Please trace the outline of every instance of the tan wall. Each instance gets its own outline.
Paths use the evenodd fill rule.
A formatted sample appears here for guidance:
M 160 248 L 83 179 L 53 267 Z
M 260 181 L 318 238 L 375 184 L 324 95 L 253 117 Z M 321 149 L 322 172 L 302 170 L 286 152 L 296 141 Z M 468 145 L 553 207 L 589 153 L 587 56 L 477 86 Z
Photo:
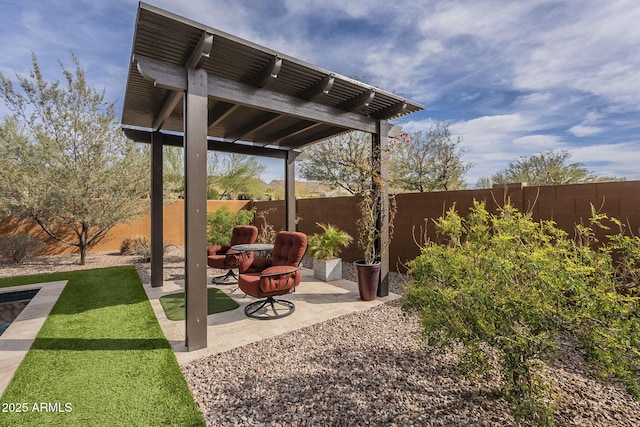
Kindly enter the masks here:
M 138 235 L 150 236 L 150 214 L 146 213 L 137 220 L 129 224 L 120 224 L 111 229 L 101 241 L 89 250 L 90 252 L 105 251 L 119 251 L 121 243 L 125 238 Z M 15 234 L 23 232 L 31 234 L 44 240 L 47 244 L 46 255 L 76 253 L 77 249 L 71 246 L 65 245 L 52 239 L 45 234 L 37 224 L 31 222 L 27 223 L 21 223 L 14 219 L 0 219 L 0 236 Z M 165 204 L 163 219 L 164 240 L 176 245 L 184 245 L 184 200 Z M 207 212 L 214 212 L 222 206 L 226 206 L 233 211 L 238 211 L 245 207 L 248 202 L 240 200 L 208 200 L 207 205 Z
M 436 236 L 432 219 L 437 219 L 454 204 L 461 215 L 466 215 L 474 200 L 485 201 L 488 210 L 494 212 L 507 198 L 522 211 L 531 211 L 534 219 L 552 219 L 557 222 L 558 226 L 573 235 L 575 224 L 587 220 L 590 215 L 590 202 L 600 211 L 628 223 L 634 234 L 640 235 L 640 181 L 619 182 L 531 187 L 511 186 L 505 192 L 505 188 L 441 192 L 400 194 L 396 196 L 398 207 L 395 223 L 395 233 L 390 247 L 391 269 L 419 255 L 419 245 L 415 242 L 421 242 L 425 224 L 428 238 L 435 240 Z M 316 222 L 332 223 L 357 238 L 356 222 L 359 215 L 355 197 L 340 197 L 338 198 L 308 199 L 297 200 L 297 211 L 300 218 L 297 229 L 310 235 L 317 232 Z M 284 202 L 258 202 L 252 203 L 258 211 L 277 206 L 278 212 L 269 215 L 270 222 L 278 229 L 284 229 Z M 346 261 L 354 261 L 362 257 L 355 242 L 341 254 Z
M 590 214 L 590 202 L 602 212 L 628 223 L 633 233 L 640 236 L 640 181 L 619 182 L 532 187 L 510 186 L 505 193 L 505 188 L 443 192 L 397 194 L 398 211 L 395 223 L 395 235 L 390 247 L 391 265 L 392 269 L 419 255 L 419 245 L 425 224 L 428 238 L 436 240 L 433 222 L 455 203 L 460 215 L 466 215 L 474 200 L 484 200 L 489 211 L 494 212 L 508 197 L 514 206 L 522 210 L 530 210 L 535 220 L 552 218 L 562 228 L 573 235 L 575 224 L 587 220 Z M 297 230 L 310 234 L 320 232 L 315 222 L 332 223 L 357 238 L 356 222 L 359 216 L 356 199 L 352 197 L 326 198 L 300 199 L 296 201 L 299 220 Z M 273 208 L 277 208 L 267 216 L 267 220 L 279 231 L 285 228 L 285 201 L 208 201 L 208 211 L 213 212 L 223 205 L 234 211 L 255 207 L 258 212 Z M 103 251 L 118 250 L 123 239 L 133 235 L 150 235 L 150 219 L 148 214 L 131 224 L 117 226 L 91 251 Z M 173 244 L 184 245 L 184 205 L 182 200 L 164 206 L 164 238 Z M 53 242 L 44 235 L 37 225 L 19 225 L 13 220 L 1 220 L 0 225 L 0 236 L 22 232 L 28 232 L 48 241 L 48 254 L 73 253 L 75 248 Z M 342 253 L 343 258 L 348 261 L 354 261 L 361 258 L 361 253 L 354 243 Z

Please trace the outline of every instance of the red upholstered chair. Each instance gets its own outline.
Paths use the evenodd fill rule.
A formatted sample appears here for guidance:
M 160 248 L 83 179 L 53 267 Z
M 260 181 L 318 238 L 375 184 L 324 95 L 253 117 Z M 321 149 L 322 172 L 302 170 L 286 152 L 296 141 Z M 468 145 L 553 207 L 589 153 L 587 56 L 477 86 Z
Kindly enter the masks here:
M 215 284 L 236 283 L 237 277 L 232 269 L 239 266 L 241 255 L 238 251 L 231 249 L 231 246 L 241 244 L 250 244 L 255 243 L 258 233 L 257 227 L 253 226 L 236 226 L 233 228 L 231 240 L 229 245 L 215 245 L 208 248 L 208 256 L 207 263 L 209 267 L 223 269 L 229 269 L 229 271 L 224 275 L 213 278 L 212 283 Z M 235 281 L 229 281 L 231 277 Z
M 271 258 L 256 257 L 251 254 L 243 259 L 239 267 L 238 287 L 247 294 L 262 299 L 247 305 L 244 310 L 247 316 L 259 319 L 273 319 L 288 316 L 296 309 L 292 302 L 274 298 L 280 295 L 295 291 L 295 287 L 301 282 L 301 262 L 307 248 L 307 237 L 305 233 L 281 231 L 277 234 Z M 273 314 L 269 313 L 269 306 Z M 282 308 L 276 308 L 277 304 Z

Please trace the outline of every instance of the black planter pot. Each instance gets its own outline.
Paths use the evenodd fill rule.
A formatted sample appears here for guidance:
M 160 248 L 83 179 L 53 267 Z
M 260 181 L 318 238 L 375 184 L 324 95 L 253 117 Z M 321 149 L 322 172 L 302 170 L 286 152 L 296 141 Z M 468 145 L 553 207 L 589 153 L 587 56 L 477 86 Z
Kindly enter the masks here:
M 372 264 L 367 264 L 365 261 L 362 260 L 353 262 L 357 270 L 359 292 L 361 300 L 368 301 L 376 299 L 380 275 L 381 267 L 381 263 L 379 262 Z

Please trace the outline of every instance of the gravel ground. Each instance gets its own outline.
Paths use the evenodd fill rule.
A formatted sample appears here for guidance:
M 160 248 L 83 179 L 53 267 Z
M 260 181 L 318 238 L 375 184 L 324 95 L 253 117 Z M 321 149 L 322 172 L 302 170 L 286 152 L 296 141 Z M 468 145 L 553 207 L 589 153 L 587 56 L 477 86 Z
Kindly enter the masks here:
M 419 340 L 419 319 L 403 314 L 398 302 L 391 302 L 366 311 L 344 316 L 196 361 L 183 367 L 185 377 L 208 425 L 297 426 L 415 425 L 420 426 L 507 426 L 516 425 L 509 404 L 495 397 L 496 382 L 489 380 L 477 386 L 462 378 L 451 368 L 456 352 L 440 355 L 431 354 Z M 640 403 L 635 401 L 618 384 L 604 385 L 591 375 L 571 342 L 563 342 L 557 358 L 545 374 L 553 383 L 558 405 L 556 420 L 559 426 L 640 426 Z M 149 282 L 149 265 L 137 262 L 136 257 L 123 257 L 113 253 L 90 253 L 86 267 L 77 265 L 78 256 L 40 257 L 18 267 L 0 258 L 0 277 L 135 263 L 143 282 Z M 182 248 L 171 248 L 165 258 L 165 279 L 180 279 L 184 274 Z M 390 291 L 401 293 L 403 277 L 392 272 Z M 344 263 L 344 277 L 354 281 L 355 272 L 351 263 Z

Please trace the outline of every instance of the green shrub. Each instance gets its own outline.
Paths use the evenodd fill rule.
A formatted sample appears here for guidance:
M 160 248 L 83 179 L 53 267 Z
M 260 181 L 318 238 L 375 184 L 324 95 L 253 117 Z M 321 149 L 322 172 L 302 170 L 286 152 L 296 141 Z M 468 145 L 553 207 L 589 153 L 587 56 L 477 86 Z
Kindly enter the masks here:
M 46 247 L 45 243 L 40 239 L 25 233 L 21 233 L 13 235 L 7 236 L 0 238 L 0 253 L 5 256 L 11 258 L 16 263 L 22 263 L 28 258 L 41 254 Z
M 460 342 L 466 350 L 459 365 L 467 374 L 476 375 L 487 370 L 492 352 L 486 352 L 487 344 L 497 356 L 502 382 L 501 395 L 516 405 L 516 415 L 541 425 L 553 425 L 553 407 L 550 388 L 541 377 L 542 362 L 548 361 L 553 354 L 560 334 L 571 333 L 579 340 L 587 357 L 605 378 L 613 375 L 623 381 L 634 396 L 638 396 L 639 387 L 638 376 L 640 336 L 639 299 L 617 293 L 613 262 L 607 250 L 593 249 L 594 233 L 590 227 L 577 227 L 578 238 L 574 241 L 551 221 L 534 222 L 529 215 L 521 213 L 507 203 L 496 215 L 488 213 L 482 203 L 475 203 L 468 216 L 462 219 L 453 208 L 435 223 L 437 230 L 449 243 L 445 246 L 429 242 L 421 249 L 421 255 L 409 263 L 411 281 L 405 288 L 404 310 L 420 312 L 425 339 L 435 349 L 445 350 Z
M 234 212 L 229 209 L 225 206 L 222 206 L 221 208 L 207 215 L 208 243 L 210 245 L 220 244 L 224 245 L 228 245 L 231 239 L 233 227 L 237 225 L 248 225 L 253 221 L 255 209 L 249 210 L 241 210 Z
M 347 233 L 330 224 L 326 224 L 316 223 L 322 229 L 322 233 L 317 233 L 309 236 L 308 243 L 308 253 L 314 258 L 320 260 L 329 259 L 337 257 L 341 250 L 352 242 L 353 238 Z

